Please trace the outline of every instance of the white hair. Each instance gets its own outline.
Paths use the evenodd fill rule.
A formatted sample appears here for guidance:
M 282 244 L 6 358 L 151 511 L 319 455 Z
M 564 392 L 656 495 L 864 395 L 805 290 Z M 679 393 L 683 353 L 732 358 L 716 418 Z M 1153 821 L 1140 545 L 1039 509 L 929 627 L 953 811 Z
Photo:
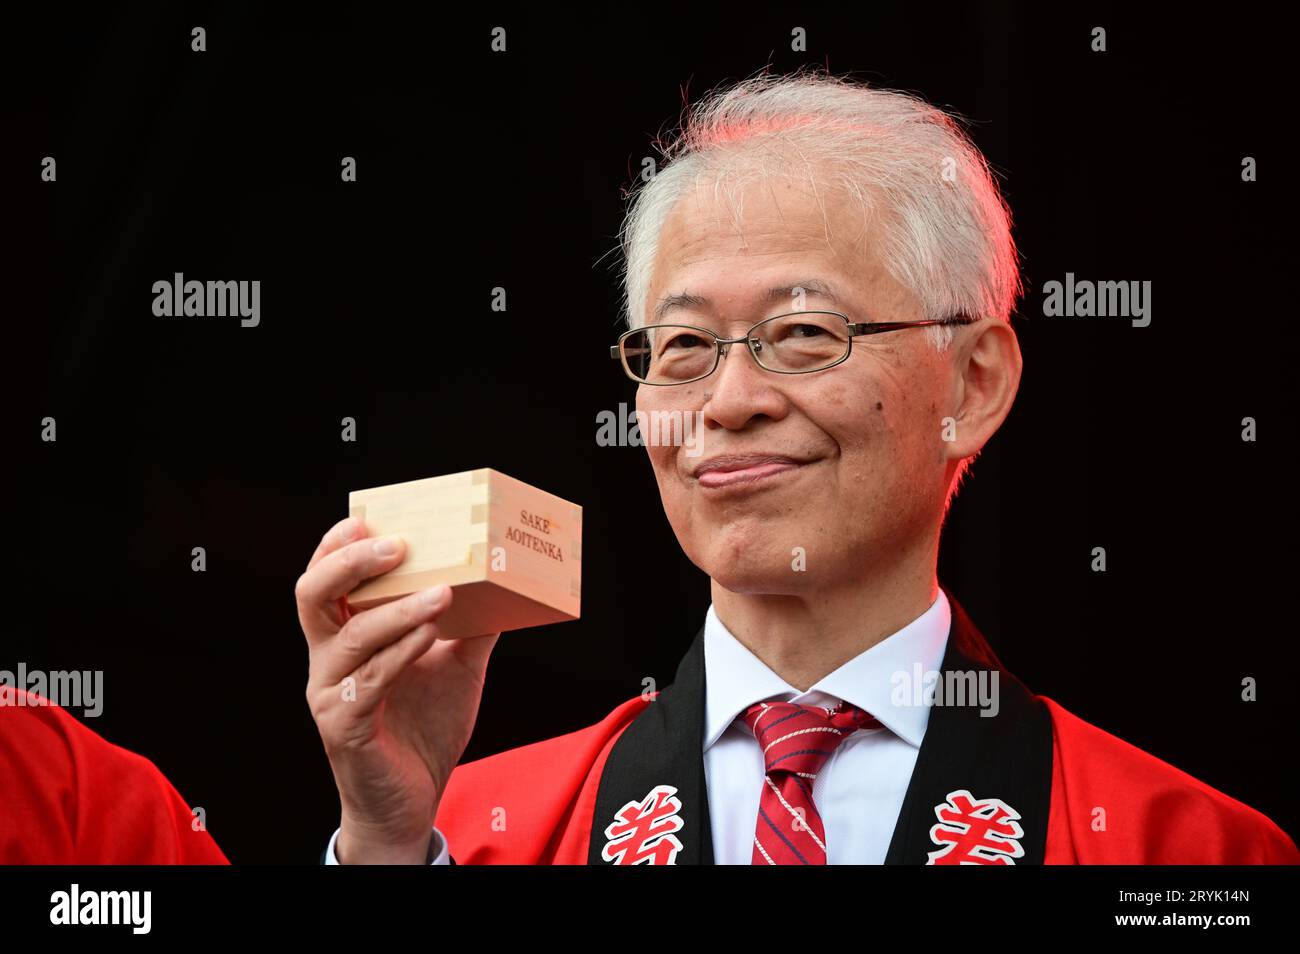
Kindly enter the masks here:
M 951 115 L 906 92 L 877 88 L 824 74 L 799 73 L 789 76 L 759 75 L 710 93 L 688 110 L 676 136 L 655 144 L 664 158 L 658 171 L 633 190 L 620 235 L 624 263 L 623 310 L 629 329 L 645 322 L 648 289 L 664 224 L 677 203 L 703 181 L 732 194 L 748 181 L 777 177 L 800 178 L 810 182 L 820 204 L 829 193 L 846 197 L 861 209 L 864 224 L 874 213 L 881 259 L 892 276 L 921 300 L 924 318 L 940 319 L 962 314 L 1009 319 L 1022 288 L 1008 210 L 985 159 Z M 954 335 L 951 325 L 924 329 L 935 348 L 945 350 Z

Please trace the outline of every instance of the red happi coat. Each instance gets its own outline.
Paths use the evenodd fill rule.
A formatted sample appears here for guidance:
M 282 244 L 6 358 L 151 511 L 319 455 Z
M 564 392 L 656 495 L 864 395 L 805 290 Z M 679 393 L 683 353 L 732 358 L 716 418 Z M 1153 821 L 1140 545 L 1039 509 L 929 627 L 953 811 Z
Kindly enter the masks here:
M 108 742 L 64 710 L 31 693 L 4 685 L 0 690 L 0 864 L 225 864 L 229 862 L 206 829 L 195 831 L 190 807 L 150 760 Z M 17 706 L 19 690 L 26 704 Z
M 972 706 L 934 706 L 885 861 L 889 864 L 1297 864 L 1300 856 L 1293 841 L 1265 815 L 1076 716 L 1051 699 L 1031 693 L 1004 668 L 950 592 L 954 618 L 942 669 L 960 671 L 999 670 L 1000 712 L 986 719 Z M 714 864 L 703 763 L 704 685 L 702 630 L 681 662 L 672 685 L 646 699 L 630 698 L 598 723 L 577 731 L 460 765 L 453 772 L 439 806 L 435 825 L 446 835 L 452 864 Z

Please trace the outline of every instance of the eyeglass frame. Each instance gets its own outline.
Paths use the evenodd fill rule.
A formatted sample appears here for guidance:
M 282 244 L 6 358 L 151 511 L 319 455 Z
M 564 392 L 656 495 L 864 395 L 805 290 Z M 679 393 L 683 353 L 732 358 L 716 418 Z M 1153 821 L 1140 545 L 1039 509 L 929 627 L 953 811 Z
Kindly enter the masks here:
M 618 343 L 610 347 L 610 358 L 619 361 L 624 373 L 636 383 L 651 386 L 674 386 L 692 383 L 708 377 L 717 370 L 730 345 L 744 342 L 747 346 L 746 350 L 763 370 L 780 374 L 807 374 L 825 371 L 846 361 L 851 356 L 853 338 L 916 327 L 936 326 L 969 325 L 982 321 L 980 316 L 960 314 L 946 318 L 895 322 L 854 322 L 844 313 L 817 309 L 785 313 L 766 318 L 754 324 L 743 337 L 723 338 L 708 329 L 686 324 L 668 323 L 641 326 L 627 331 L 619 336 Z M 844 320 L 848 334 L 844 355 L 832 363 L 819 368 L 799 371 L 789 371 L 770 368 L 762 363 L 752 345 L 757 340 L 753 334 L 755 328 L 772 321 L 807 314 L 834 315 Z M 708 372 L 697 377 L 681 381 L 658 383 L 646 381 L 634 376 L 623 357 L 623 342 L 632 335 L 646 330 L 651 327 L 669 327 L 688 328 L 713 338 L 715 343 L 714 363 Z

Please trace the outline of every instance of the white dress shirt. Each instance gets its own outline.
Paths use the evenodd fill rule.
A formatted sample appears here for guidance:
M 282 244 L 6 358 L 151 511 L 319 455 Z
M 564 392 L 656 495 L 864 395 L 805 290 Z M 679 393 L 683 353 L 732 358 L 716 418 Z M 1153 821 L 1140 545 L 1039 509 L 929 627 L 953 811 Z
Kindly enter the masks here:
M 897 704 L 895 694 L 912 699 L 910 680 L 905 693 L 898 693 L 898 680 L 940 670 L 950 630 L 951 610 L 943 589 L 923 615 L 833 671 L 803 694 L 784 681 L 727 630 L 710 605 L 704 627 L 706 729 L 703 754 L 715 864 L 751 865 L 765 766 L 760 746 L 740 718 L 750 704 L 766 700 L 833 706 L 844 700 L 875 716 L 885 728 L 855 731 L 838 745 L 813 782 L 813 798 L 824 826 L 828 864 L 882 864 L 886 856 L 929 719 L 931 692 L 922 692 L 923 705 Z M 433 828 L 433 864 L 449 864 L 449 847 L 441 832 Z M 327 847 L 326 864 L 335 864 L 336 830 Z

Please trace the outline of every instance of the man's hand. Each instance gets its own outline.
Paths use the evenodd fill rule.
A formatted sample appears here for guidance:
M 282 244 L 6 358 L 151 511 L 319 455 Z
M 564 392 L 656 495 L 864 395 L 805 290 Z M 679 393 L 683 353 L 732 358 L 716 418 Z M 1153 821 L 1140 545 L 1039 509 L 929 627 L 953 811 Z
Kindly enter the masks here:
M 449 777 L 468 744 L 477 716 L 487 662 L 500 633 L 464 639 L 442 639 L 436 621 L 452 602 L 451 589 L 442 585 L 354 614 L 345 596 L 365 580 L 382 574 L 402 563 L 406 544 L 398 537 L 370 539 L 362 520 L 351 517 L 326 532 L 295 588 L 299 620 L 309 648 L 310 664 L 306 696 L 334 773 L 343 812 L 335 852 L 340 863 L 426 863 L 437 807 Z

